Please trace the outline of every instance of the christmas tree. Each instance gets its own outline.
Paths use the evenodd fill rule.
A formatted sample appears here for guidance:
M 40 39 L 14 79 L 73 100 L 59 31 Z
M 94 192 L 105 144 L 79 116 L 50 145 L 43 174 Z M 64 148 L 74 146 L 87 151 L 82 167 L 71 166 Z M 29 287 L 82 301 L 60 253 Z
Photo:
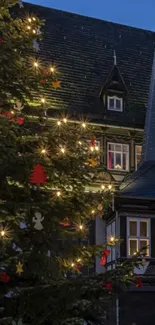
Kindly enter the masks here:
M 96 169 L 99 152 L 95 139 L 96 130 L 83 120 L 75 121 L 68 118 L 67 113 L 62 111 L 56 116 L 48 116 L 49 105 L 44 92 L 61 88 L 60 72 L 57 67 L 49 62 L 41 61 L 39 49 L 42 35 L 42 22 L 34 15 L 27 15 L 21 1 L 11 0 L 0 0 L 0 120 L 0 144 L 1 148 L 0 169 L 0 243 L 1 247 L 0 268 L 1 297 L 6 308 L 4 316 L 12 316 L 14 324 L 42 324 L 95 323 L 104 323 L 103 311 L 107 308 L 107 300 L 118 287 L 132 277 L 132 264 L 118 264 L 114 271 L 97 276 L 94 271 L 94 262 L 96 255 L 101 257 L 100 263 L 104 268 L 110 250 L 118 242 L 117 238 L 108 238 L 107 243 L 97 246 L 94 242 L 86 245 L 86 241 L 95 218 L 98 213 L 102 216 L 112 199 L 112 188 L 107 186 L 107 190 L 103 187 L 92 193 L 90 189 L 96 178 Z M 91 277 L 83 279 L 84 266 L 91 270 Z

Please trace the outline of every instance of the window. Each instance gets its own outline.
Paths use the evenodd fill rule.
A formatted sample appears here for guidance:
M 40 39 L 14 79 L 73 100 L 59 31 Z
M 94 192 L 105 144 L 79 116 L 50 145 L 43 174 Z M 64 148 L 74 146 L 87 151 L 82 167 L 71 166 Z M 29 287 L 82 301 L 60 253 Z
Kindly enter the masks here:
M 133 218 L 128 218 L 127 221 L 128 222 L 127 227 L 127 238 L 128 244 L 127 242 L 128 252 L 128 256 L 132 256 L 136 252 L 143 248 L 146 248 L 145 252 L 148 257 L 149 255 L 149 249 L 147 246 L 150 244 L 150 220 L 148 220 L 140 218 L 139 219 Z
M 108 169 L 119 170 L 125 171 L 129 170 L 129 145 L 123 144 L 112 143 L 108 143 Z
M 115 221 L 113 222 L 107 226 L 106 231 L 107 242 L 108 241 L 109 241 L 111 236 L 115 237 Z M 106 248 L 110 250 L 110 254 L 107 258 L 107 263 L 112 262 L 110 261 L 115 261 L 115 247 L 111 248 L 113 247 L 108 247 Z
M 135 168 L 137 171 L 137 168 L 140 162 L 141 158 L 142 150 L 142 146 L 140 145 L 136 145 L 135 148 Z
M 123 99 L 116 96 L 111 96 L 113 97 L 108 96 L 108 110 L 112 110 L 120 112 L 122 112 L 123 108 Z

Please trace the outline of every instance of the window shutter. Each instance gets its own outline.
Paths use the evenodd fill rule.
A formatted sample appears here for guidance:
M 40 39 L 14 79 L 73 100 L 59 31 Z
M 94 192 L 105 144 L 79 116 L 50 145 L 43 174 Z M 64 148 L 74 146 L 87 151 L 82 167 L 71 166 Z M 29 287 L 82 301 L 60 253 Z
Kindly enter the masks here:
M 126 245 L 127 239 L 126 240 L 127 235 L 127 231 L 126 231 L 127 229 L 126 228 L 127 218 L 123 216 L 121 216 L 120 219 L 120 238 L 124 240 L 120 243 L 120 257 L 126 257 L 127 255 L 127 243 Z
M 151 257 L 154 258 L 155 258 L 155 218 L 152 218 L 151 221 Z

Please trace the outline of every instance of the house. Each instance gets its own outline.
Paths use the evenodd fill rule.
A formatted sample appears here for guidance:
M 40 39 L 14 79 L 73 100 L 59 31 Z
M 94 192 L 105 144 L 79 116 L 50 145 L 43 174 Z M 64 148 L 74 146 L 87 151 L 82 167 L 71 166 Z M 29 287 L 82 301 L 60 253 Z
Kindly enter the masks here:
M 116 250 L 112 250 L 111 254 L 108 258 L 108 269 L 113 269 L 117 258 L 127 259 L 142 246 L 149 245 L 146 251 L 146 265 L 139 271 L 142 275 L 144 285 L 142 289 L 136 288 L 126 296 L 120 297 L 119 304 L 120 310 L 118 324 L 124 324 L 128 325 L 132 323 L 153 325 L 155 317 L 154 309 L 155 295 L 155 242 L 154 238 L 155 226 L 155 217 L 154 213 L 155 203 L 155 143 L 154 139 L 155 117 L 155 83 L 155 63 L 153 59 L 155 44 L 155 33 L 148 31 L 65 12 L 24 3 L 26 10 L 30 13 L 35 13 L 41 18 L 46 19 L 44 38 L 40 45 L 40 50 L 37 55 L 55 65 L 61 71 L 61 88 L 45 94 L 48 99 L 49 106 L 46 113 L 50 119 L 58 112 L 67 111 L 70 117 L 75 120 L 83 117 L 99 129 L 96 138 L 101 151 L 98 167 L 98 185 L 118 187 L 122 181 L 120 195 L 114 195 L 114 210 L 106 219 L 96 218 L 95 237 L 96 243 L 102 243 L 108 235 L 117 235 L 124 239 L 123 243 Z M 146 110 L 147 108 L 142 162 L 138 168 L 141 157 Z M 102 271 L 96 259 L 96 272 Z M 133 172 L 131 177 L 126 176 Z M 125 307 L 128 302 L 128 309 Z M 149 302 L 149 312 L 147 311 Z

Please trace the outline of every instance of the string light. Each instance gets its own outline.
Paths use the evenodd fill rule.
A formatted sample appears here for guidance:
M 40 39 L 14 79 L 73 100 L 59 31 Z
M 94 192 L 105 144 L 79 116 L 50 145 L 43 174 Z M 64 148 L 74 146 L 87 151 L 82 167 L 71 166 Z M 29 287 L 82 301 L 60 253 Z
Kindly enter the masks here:
M 67 119 L 65 118 L 63 118 L 63 122 L 66 123 L 67 123 Z
M 45 98 L 41 98 L 41 101 L 44 105 L 45 101 Z
M 95 212 L 95 210 L 93 210 L 92 209 L 91 214 L 94 214 Z
M 113 236 L 110 237 L 110 242 L 114 242 L 115 241 L 115 237 Z
M 35 68 L 38 68 L 39 66 L 38 62 L 36 60 L 33 64 Z
M 33 19 L 32 17 L 33 21 L 36 21 L 36 18 L 34 16 Z
M 0 233 L 2 238 L 3 237 L 5 236 L 5 231 L 3 229 Z
M 105 185 L 101 185 L 101 189 L 104 190 L 105 189 Z
M 61 125 L 61 121 L 57 121 L 57 125 L 60 126 Z
M 36 30 L 34 28 L 33 30 L 33 34 L 36 34 Z
M 81 223 L 79 226 L 80 231 L 81 230 L 85 229 L 84 228 L 84 227 Z
M 46 152 L 47 154 L 46 149 L 41 149 L 41 154 L 46 154 Z
M 50 69 L 50 70 L 52 73 L 55 72 L 55 68 L 52 66 Z
M 14 115 L 16 113 L 12 110 L 11 109 L 11 114 Z
M 28 25 L 27 28 L 29 30 L 31 30 L 31 26 Z
M 77 261 L 78 263 L 81 262 L 81 258 L 78 258 Z
M 82 123 L 82 127 L 85 128 L 86 128 L 86 123 Z
M 58 198 L 59 197 L 61 196 L 61 192 L 59 191 L 58 190 L 56 194 Z
M 82 142 L 80 141 L 77 142 L 79 143 L 77 144 L 82 145 Z
M 28 18 L 28 22 L 30 22 L 31 24 L 32 20 L 31 18 L 30 18 Z
M 74 267 L 75 265 L 75 263 L 71 263 L 71 267 Z
M 99 146 L 95 146 L 95 150 L 98 151 L 99 151 Z
M 112 185 L 108 185 L 108 189 L 111 190 L 112 189 Z
M 64 154 L 65 152 L 65 148 L 63 147 L 59 149 L 61 150 L 60 151 Z

